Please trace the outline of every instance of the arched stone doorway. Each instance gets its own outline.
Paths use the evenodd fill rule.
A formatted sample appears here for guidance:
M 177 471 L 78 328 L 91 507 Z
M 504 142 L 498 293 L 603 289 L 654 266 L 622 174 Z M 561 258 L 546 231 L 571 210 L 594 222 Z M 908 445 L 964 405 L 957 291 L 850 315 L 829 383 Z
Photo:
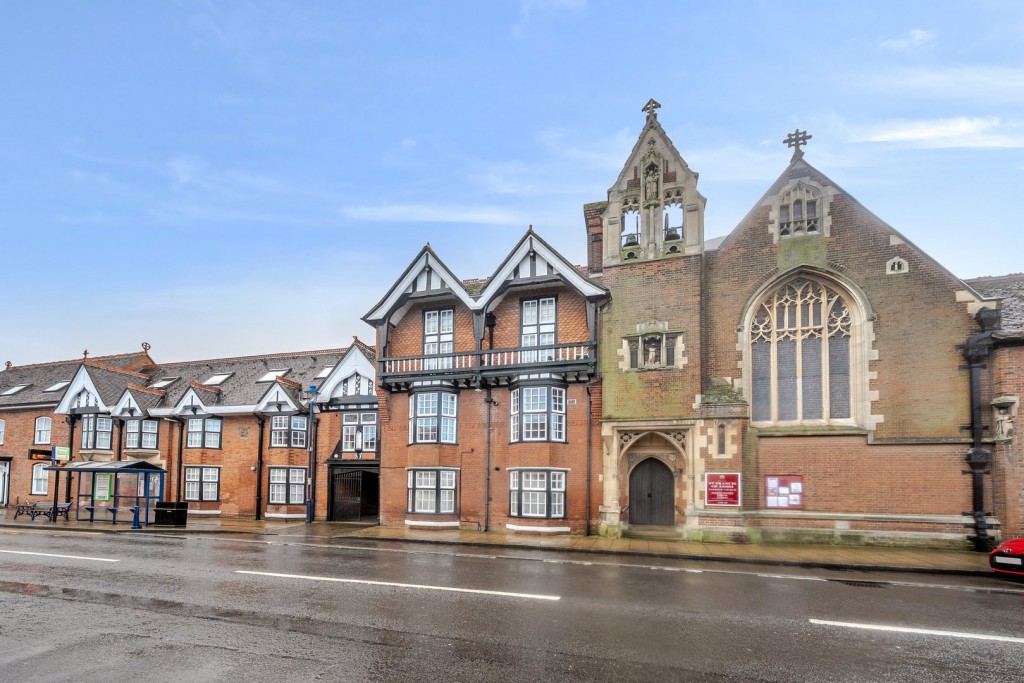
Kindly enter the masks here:
M 675 520 L 674 477 L 670 468 L 655 457 L 643 459 L 631 472 L 629 479 L 629 509 L 628 516 L 630 525 L 650 525 L 673 526 Z

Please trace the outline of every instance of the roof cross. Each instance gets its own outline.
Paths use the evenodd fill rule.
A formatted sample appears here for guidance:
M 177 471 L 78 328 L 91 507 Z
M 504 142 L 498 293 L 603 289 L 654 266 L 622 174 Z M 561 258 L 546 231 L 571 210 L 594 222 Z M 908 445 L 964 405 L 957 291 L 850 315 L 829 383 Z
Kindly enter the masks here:
M 88 350 L 84 350 L 83 353 L 83 358 L 88 358 L 89 352 Z
M 804 153 L 800 148 L 802 145 L 806 145 L 808 140 L 812 138 L 810 134 L 797 128 L 793 133 L 789 133 L 783 142 L 789 147 L 794 148 L 794 153 L 791 162 L 795 161 L 803 157 Z
M 641 110 L 646 113 L 649 118 L 657 118 L 656 110 L 662 107 L 655 99 L 651 98 L 645 105 Z

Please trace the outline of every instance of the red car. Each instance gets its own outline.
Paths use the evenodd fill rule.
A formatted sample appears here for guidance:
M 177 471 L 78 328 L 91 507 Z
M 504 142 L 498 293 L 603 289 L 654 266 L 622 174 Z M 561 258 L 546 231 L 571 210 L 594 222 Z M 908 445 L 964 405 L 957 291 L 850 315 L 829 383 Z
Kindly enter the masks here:
M 1005 541 L 989 553 L 989 563 L 993 570 L 997 572 L 1024 576 L 1024 537 Z

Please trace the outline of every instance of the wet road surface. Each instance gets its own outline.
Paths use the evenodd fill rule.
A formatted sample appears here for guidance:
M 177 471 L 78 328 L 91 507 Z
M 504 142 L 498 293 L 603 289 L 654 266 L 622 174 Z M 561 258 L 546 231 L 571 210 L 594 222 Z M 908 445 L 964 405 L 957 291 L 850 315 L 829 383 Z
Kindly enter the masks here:
M 997 579 L 805 570 L 551 552 L 367 542 L 341 538 L 242 537 L 140 534 L 122 535 L 0 530 L 0 681 L 166 680 L 543 681 L 1019 681 L 1024 667 L 1024 583 Z

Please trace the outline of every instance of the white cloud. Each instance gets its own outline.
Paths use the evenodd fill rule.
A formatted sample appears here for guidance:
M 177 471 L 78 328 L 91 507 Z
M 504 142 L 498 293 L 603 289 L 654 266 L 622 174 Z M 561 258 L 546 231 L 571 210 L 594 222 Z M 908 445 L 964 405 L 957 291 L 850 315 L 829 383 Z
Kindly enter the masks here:
M 877 43 L 881 49 L 895 51 L 903 51 L 921 47 L 932 43 L 935 37 L 934 33 L 929 31 L 915 28 L 910 30 L 905 36 L 890 38 L 880 38 Z
M 1024 124 L 1017 122 L 1003 122 L 999 117 L 976 118 L 956 117 L 954 118 L 887 122 L 869 127 L 854 135 L 854 142 L 884 142 L 907 143 L 930 148 L 1024 148 Z

